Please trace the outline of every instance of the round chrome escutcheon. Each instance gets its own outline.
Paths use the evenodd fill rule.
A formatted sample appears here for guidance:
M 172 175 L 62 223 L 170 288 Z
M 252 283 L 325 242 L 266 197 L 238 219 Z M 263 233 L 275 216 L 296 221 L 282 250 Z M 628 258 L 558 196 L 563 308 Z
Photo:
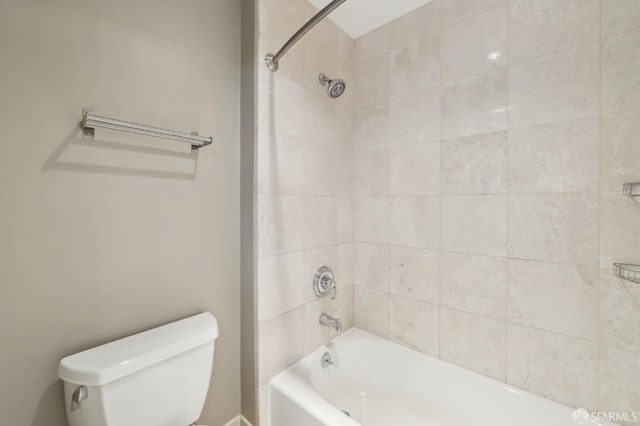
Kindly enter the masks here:
M 323 297 L 335 290 L 335 284 L 334 275 L 331 269 L 327 266 L 323 266 L 319 268 L 315 274 L 313 281 L 313 286 L 315 294 L 319 297 Z

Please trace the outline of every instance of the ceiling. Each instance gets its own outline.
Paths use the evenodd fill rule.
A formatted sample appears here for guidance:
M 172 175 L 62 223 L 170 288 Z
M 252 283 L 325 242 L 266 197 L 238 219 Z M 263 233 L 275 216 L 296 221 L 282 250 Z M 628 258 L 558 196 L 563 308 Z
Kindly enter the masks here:
M 328 16 L 328 17 L 348 34 L 355 39 L 421 6 L 430 2 L 432 0 L 348 0 Z M 331 2 L 328 0 L 309 0 L 311 4 L 320 9 Z

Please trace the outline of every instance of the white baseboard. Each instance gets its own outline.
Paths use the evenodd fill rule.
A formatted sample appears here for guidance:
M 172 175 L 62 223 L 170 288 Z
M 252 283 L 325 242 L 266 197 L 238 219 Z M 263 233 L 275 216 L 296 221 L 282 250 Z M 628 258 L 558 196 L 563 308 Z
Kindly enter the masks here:
M 243 416 L 242 415 L 238 415 L 225 424 L 224 426 L 252 426 L 250 422 Z

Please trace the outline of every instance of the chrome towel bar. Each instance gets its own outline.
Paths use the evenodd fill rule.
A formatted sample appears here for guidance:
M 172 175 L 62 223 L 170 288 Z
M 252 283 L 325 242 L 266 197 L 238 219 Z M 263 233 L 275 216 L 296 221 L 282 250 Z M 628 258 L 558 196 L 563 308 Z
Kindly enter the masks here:
M 214 143 L 212 137 L 205 137 L 201 136 L 196 132 L 186 133 L 138 124 L 120 120 L 99 116 L 88 110 L 83 110 L 83 118 L 81 125 L 84 137 L 91 138 L 95 137 L 95 127 L 104 128 L 154 137 L 173 140 L 190 143 L 193 149 L 197 149 Z

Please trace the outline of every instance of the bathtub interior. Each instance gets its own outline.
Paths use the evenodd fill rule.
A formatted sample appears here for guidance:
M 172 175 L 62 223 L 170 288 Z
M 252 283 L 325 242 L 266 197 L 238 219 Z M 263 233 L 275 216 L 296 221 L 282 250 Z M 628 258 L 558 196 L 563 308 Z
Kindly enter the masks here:
M 271 386 L 275 393 L 271 396 L 281 402 L 288 398 L 322 424 L 341 425 L 386 426 L 401 424 L 407 426 L 475 426 L 479 424 L 495 426 L 531 426 L 543 424 L 550 426 L 575 426 L 572 416 L 573 409 L 450 364 L 354 328 L 345 333 L 330 344 L 319 349 L 274 379 Z M 325 351 L 332 355 L 333 366 L 321 368 L 320 360 Z M 281 426 L 297 423 L 272 423 Z M 288 411 L 279 402 L 280 410 Z M 596 426 L 596 422 L 584 423 Z

